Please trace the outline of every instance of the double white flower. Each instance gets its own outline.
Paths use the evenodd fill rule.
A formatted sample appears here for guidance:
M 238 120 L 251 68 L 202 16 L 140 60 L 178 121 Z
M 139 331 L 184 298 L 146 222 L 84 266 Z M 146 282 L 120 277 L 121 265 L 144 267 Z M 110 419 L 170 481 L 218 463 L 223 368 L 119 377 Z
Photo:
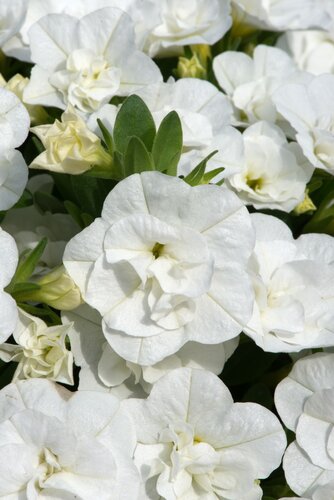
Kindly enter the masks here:
M 257 480 L 268 476 L 279 464 L 286 445 L 285 434 L 278 420 L 269 410 L 253 403 L 234 403 L 230 392 L 220 379 L 210 372 L 185 368 L 180 368 L 171 372 L 156 382 L 147 400 L 126 400 L 124 405 L 131 415 L 136 428 L 138 445 L 135 450 L 135 462 L 141 473 L 142 478 L 146 483 L 146 499 L 156 499 L 159 495 L 166 500 L 184 499 L 193 500 L 200 498 L 225 498 L 236 500 L 259 500 L 262 496 L 262 491 Z
M 24 92 L 24 98 L 27 103 L 58 107 L 64 109 L 68 103 L 84 113 L 91 113 L 109 101 L 114 96 L 127 96 L 142 86 L 163 80 L 160 70 L 148 56 L 136 49 L 134 27 L 130 17 L 118 8 L 106 8 L 95 11 L 80 19 L 64 14 L 51 14 L 44 17 L 34 24 L 29 31 L 32 59 L 36 64 L 32 71 L 31 79 Z
M 64 263 L 69 273 L 79 287 L 86 302 L 100 312 L 103 317 L 103 330 L 110 345 L 120 356 L 135 363 L 151 365 L 174 353 L 190 340 L 208 344 L 217 344 L 237 336 L 249 319 L 253 305 L 253 297 L 246 267 L 253 245 L 253 230 L 248 212 L 236 196 L 225 188 L 209 185 L 192 188 L 180 179 L 155 172 L 145 172 L 131 176 L 118 184 L 106 198 L 101 217 L 69 242 L 64 252 Z
M 236 109 L 236 117 L 239 122 L 246 123 L 254 123 L 260 120 L 265 120 L 276 123 L 280 118 L 272 99 L 273 92 L 284 83 L 304 80 L 309 78 L 298 69 L 294 62 L 287 53 L 277 48 L 263 45 L 258 45 L 255 49 L 252 57 L 242 52 L 227 51 L 215 57 L 213 61 L 213 70 L 219 84 L 230 98 Z
M 333 495 L 334 475 L 334 454 L 333 450 L 334 420 L 333 410 L 334 400 L 334 354 L 319 353 L 299 360 L 294 365 L 289 375 L 278 384 L 275 394 L 275 403 L 280 416 L 287 427 L 296 433 L 296 441 L 290 444 L 286 452 L 283 463 L 286 478 L 288 483 L 294 492 L 308 499 L 317 500 L 328 500 Z
M 18 363 L 13 380 L 31 378 L 44 378 L 69 384 L 73 384 L 73 355 L 66 347 L 67 336 L 72 326 L 71 324 L 48 327 L 40 318 L 32 316 L 22 310 L 19 310 L 19 320 L 13 333 L 13 338 L 17 344 L 4 343 L 0 345 L 0 359 L 7 362 L 14 361 Z
M 25 498 L 29 500 L 46 497 L 61 498 L 79 498 L 83 500 L 102 499 L 133 500 L 139 498 L 139 478 L 132 461 L 132 456 L 135 445 L 134 429 L 129 418 L 120 407 L 118 400 L 111 395 L 86 391 L 71 393 L 62 387 L 46 380 L 36 379 L 9 384 L 0 393 L 0 496 L 6 498 Z
M 253 213 L 252 218 L 256 231 L 256 244 L 251 264 L 255 294 L 255 302 L 252 319 L 244 330 L 264 350 L 274 352 L 293 352 L 312 347 L 332 346 L 334 342 L 334 237 L 322 234 L 304 234 L 295 241 L 288 226 L 275 217 Z
M 325 74 L 313 78 L 308 84 L 293 84 L 285 85 L 277 90 L 273 98 L 278 110 L 297 132 L 296 139 L 302 149 L 304 154 L 314 167 L 322 169 L 334 175 L 334 75 L 329 75 Z
M 211 0 L 209 3 L 205 0 L 194 0 L 190 2 L 186 0 L 152 0 L 151 11 L 155 11 L 157 19 L 156 24 L 149 32 L 145 44 L 145 48 L 150 56 L 182 53 L 183 46 L 193 44 L 207 44 L 212 45 L 225 35 L 231 26 L 232 22 L 230 14 L 230 0 Z

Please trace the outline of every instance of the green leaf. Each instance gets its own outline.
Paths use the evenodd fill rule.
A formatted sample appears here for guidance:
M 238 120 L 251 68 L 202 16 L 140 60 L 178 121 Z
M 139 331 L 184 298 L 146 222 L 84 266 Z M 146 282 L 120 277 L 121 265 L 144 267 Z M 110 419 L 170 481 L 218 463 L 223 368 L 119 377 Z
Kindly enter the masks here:
M 152 153 L 155 169 L 161 172 L 166 171 L 167 174 L 175 176 L 177 175 L 177 168 L 182 151 L 183 141 L 182 125 L 178 114 L 174 111 L 172 111 L 163 119 L 161 123 L 153 143 Z
M 145 171 L 153 170 L 154 168 L 151 155 L 147 150 L 143 142 L 137 137 L 132 137 L 129 141 L 124 157 L 125 175 L 128 176 L 134 173 L 139 173 Z
M 151 151 L 156 131 L 154 120 L 148 108 L 142 99 L 135 95 L 131 95 L 123 103 L 117 115 L 114 128 L 113 137 L 115 149 L 124 154 L 131 137 L 136 137 L 141 139 L 148 151 Z
M 74 203 L 71 201 L 67 200 L 63 203 L 67 211 L 78 225 L 83 229 L 92 223 L 94 219 L 90 214 L 82 213 L 79 207 Z
M 43 238 L 36 246 L 35 248 L 28 252 L 23 254 L 20 259 L 17 269 L 13 278 L 11 282 L 8 286 L 6 290 L 11 293 L 17 283 L 23 283 L 27 281 L 33 273 L 45 249 L 47 242 L 47 238 Z
M 102 133 L 104 141 L 109 153 L 112 154 L 114 150 L 114 146 L 112 137 L 110 133 L 103 123 L 100 119 L 97 119 L 97 122 Z
M 116 184 L 114 180 L 104 179 L 83 175 L 53 174 L 53 177 L 58 191 L 63 200 L 69 200 L 79 207 L 80 211 L 88 214 L 95 218 L 100 216 L 104 201 L 107 195 Z

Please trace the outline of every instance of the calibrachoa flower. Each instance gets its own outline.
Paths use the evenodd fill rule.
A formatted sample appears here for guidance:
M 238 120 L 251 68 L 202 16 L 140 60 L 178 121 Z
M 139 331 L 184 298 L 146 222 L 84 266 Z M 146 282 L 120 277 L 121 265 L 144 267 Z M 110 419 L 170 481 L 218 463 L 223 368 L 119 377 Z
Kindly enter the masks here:
M 19 310 L 19 319 L 13 334 L 16 344 L 5 343 L 0 345 L 0 358 L 5 362 L 14 361 L 18 364 L 13 380 L 31 378 L 47 378 L 52 380 L 69 384 L 73 384 L 73 354 L 67 349 L 66 342 L 66 338 L 72 326 L 71 324 L 49 327 L 39 318 L 31 315 L 22 310 Z
M 213 61 L 213 70 L 220 86 L 230 98 L 236 109 L 236 118 L 243 123 L 253 123 L 259 120 L 278 121 L 279 117 L 275 106 L 271 99 L 275 90 L 283 84 L 289 81 L 301 81 L 307 79 L 306 75 L 300 72 L 294 62 L 287 53 L 277 48 L 259 45 L 254 50 L 253 57 L 241 52 L 227 51 L 215 57 Z
M 152 5 L 156 4 L 159 17 L 158 23 L 151 31 L 146 41 L 146 49 L 150 56 L 180 53 L 180 48 L 186 45 L 195 44 L 213 44 L 217 41 L 228 31 L 231 26 L 230 5 L 230 0 L 211 0 L 209 3 L 205 0 L 196 0 L 189 2 L 186 0 L 153 0 Z
M 334 73 L 334 38 L 331 32 L 316 30 L 309 30 L 307 31 L 290 31 L 284 34 L 278 41 L 277 46 L 289 53 L 300 69 L 318 75 L 325 73 Z
M 5 498 L 18 498 L 23 497 L 29 500 L 45 497 L 60 498 L 79 498 L 83 500 L 102 499 L 139 499 L 139 480 L 131 459 L 135 443 L 134 429 L 129 418 L 120 408 L 118 400 L 111 395 L 86 391 L 71 393 L 62 387 L 46 380 L 35 379 L 7 385 L 0 393 L 1 409 L 0 432 L 0 495 Z
M 18 316 L 16 303 L 10 295 L 3 290 L 10 282 L 16 270 L 18 262 L 18 252 L 14 239 L 0 227 L 0 246 L 1 250 L 0 269 L 0 342 L 6 341 L 13 332 L 16 325 Z
M 277 90 L 273 98 L 278 110 L 297 132 L 296 139 L 302 149 L 304 154 L 314 167 L 322 169 L 334 175 L 334 75 L 324 74 L 313 78 L 308 84 L 295 84 L 285 85 Z
M 296 433 L 296 439 L 288 448 L 284 458 L 283 465 L 287 482 L 295 493 L 313 500 L 327 500 L 331 496 L 324 496 L 330 492 L 333 493 L 334 475 L 334 460 L 332 442 L 333 438 L 334 418 L 332 409 L 334 402 L 334 354 L 319 353 L 299 360 L 293 367 L 289 375 L 278 384 L 275 394 L 275 403 L 278 411 L 285 425 Z
M 87 305 L 83 305 L 75 310 L 62 313 L 62 320 L 64 324 L 70 322 L 74 325 L 69 332 L 71 344 L 71 350 L 74 356 L 75 364 L 81 367 L 79 390 L 110 390 L 114 394 L 121 398 L 131 395 L 144 395 L 143 390 L 149 393 L 154 383 L 169 371 L 182 366 L 205 369 L 219 375 L 222 371 L 225 363 L 237 347 L 239 339 L 235 338 L 221 344 L 208 345 L 191 342 L 186 343 L 178 352 L 151 366 L 145 366 L 127 361 L 119 356 L 106 341 L 101 328 L 101 315 Z
M 128 400 L 123 404 L 132 416 L 137 431 L 137 445 L 134 456 L 135 462 L 146 485 L 147 498 L 157 499 L 157 494 L 168 500 L 187 498 L 193 500 L 200 498 L 247 500 L 254 500 L 262 498 L 262 492 L 258 479 L 267 477 L 279 464 L 286 445 L 286 437 L 279 421 L 269 410 L 255 403 L 234 403 L 231 394 L 221 380 L 212 373 L 188 368 L 181 368 L 171 372 L 156 382 L 147 400 Z
M 58 107 L 64 109 L 69 103 L 81 112 L 90 113 L 96 110 L 115 96 L 126 96 L 145 85 L 161 81 L 162 77 L 159 69 L 149 57 L 136 49 L 133 23 L 127 14 L 116 8 L 104 8 L 96 11 L 80 19 L 64 14 L 51 14 L 42 18 L 32 26 L 29 32 L 32 60 L 37 65 L 33 68 L 30 81 L 24 92 L 24 98 L 27 103 Z
M 154 171 L 130 176 L 118 184 L 106 198 L 101 217 L 69 242 L 64 252 L 64 265 L 81 290 L 84 300 L 102 314 L 104 334 L 111 346 L 119 355 L 132 362 L 147 365 L 151 365 L 176 352 L 189 340 L 207 344 L 217 344 L 237 336 L 249 319 L 253 305 L 253 294 L 246 267 L 253 245 L 254 234 L 249 214 L 236 195 L 222 187 L 211 185 L 190 187 L 184 181 Z
M 302 235 L 295 241 L 290 230 L 280 219 L 261 214 L 252 214 L 252 218 L 256 231 L 256 242 L 254 254 L 250 266 L 252 271 L 255 294 L 255 303 L 252 318 L 244 330 L 247 335 L 251 336 L 260 347 L 267 351 L 278 352 L 292 352 L 311 347 L 331 346 L 334 342 L 334 238 L 328 235 L 314 234 Z
M 277 209 L 289 212 L 304 199 L 306 186 L 312 175 L 314 169 L 303 155 L 299 145 L 292 142 L 288 143 L 285 136 L 280 128 L 268 122 L 258 122 L 249 127 L 243 134 L 244 148 L 244 160 L 242 171 L 228 178 L 228 183 L 232 188 L 245 203 L 253 205 L 257 209 L 266 208 Z

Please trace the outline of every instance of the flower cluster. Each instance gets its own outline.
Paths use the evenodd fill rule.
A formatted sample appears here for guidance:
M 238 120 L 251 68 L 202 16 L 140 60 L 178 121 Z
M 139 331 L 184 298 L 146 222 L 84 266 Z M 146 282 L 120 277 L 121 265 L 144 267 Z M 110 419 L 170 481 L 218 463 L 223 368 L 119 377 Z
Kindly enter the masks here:
M 157 500 L 328 500 L 334 496 L 334 8 L 331 0 L 210 0 L 0 0 L 0 497 L 4 499 Z

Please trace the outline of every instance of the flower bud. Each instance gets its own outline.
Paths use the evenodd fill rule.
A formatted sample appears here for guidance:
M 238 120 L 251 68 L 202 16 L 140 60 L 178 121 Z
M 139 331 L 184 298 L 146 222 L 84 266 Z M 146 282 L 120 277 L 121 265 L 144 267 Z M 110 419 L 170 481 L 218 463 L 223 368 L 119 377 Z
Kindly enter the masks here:
M 192 56 L 190 59 L 186 57 L 180 56 L 178 62 L 177 71 L 179 78 L 192 78 L 207 79 L 207 67 L 208 61 L 211 57 L 211 52 L 209 46 L 204 44 L 199 44 L 191 46 Z
M 34 299 L 47 304 L 59 310 L 71 310 L 79 306 L 83 301 L 79 289 L 66 271 L 63 265 L 62 265 L 44 276 L 35 283 L 40 286 L 40 289 L 34 292 Z
M 0 345 L 0 360 L 7 362 L 14 362 L 19 363 L 14 374 L 13 381 L 32 378 L 45 378 L 56 381 L 69 384 L 73 384 L 73 356 L 71 352 L 67 347 L 67 342 L 68 334 L 72 327 L 73 323 L 65 325 L 57 325 L 49 327 L 39 318 L 31 315 L 19 308 L 19 318 L 17 326 L 13 334 L 16 344 L 4 343 Z
M 304 200 L 296 206 L 293 212 L 296 215 L 301 215 L 307 212 L 311 212 L 315 211 L 317 207 L 316 207 L 311 199 L 308 194 L 308 190 L 306 190 Z
M 61 121 L 57 120 L 51 125 L 42 125 L 32 128 L 32 132 L 36 134 L 41 141 L 46 150 L 34 159 L 30 166 L 31 168 L 48 170 L 61 173 L 66 173 L 75 175 L 80 174 L 89 170 L 95 166 L 102 169 L 110 167 L 111 161 L 111 157 L 104 149 L 98 136 L 91 132 L 84 121 L 74 112 L 73 108 L 68 107 L 66 111 L 62 114 Z

